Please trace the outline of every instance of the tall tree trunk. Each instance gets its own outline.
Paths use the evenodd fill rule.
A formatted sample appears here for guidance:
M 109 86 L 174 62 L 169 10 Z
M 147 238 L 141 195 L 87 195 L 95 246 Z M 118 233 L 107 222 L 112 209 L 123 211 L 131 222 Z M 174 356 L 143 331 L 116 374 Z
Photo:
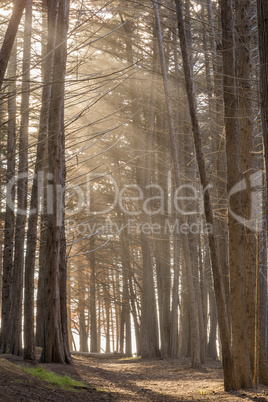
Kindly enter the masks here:
M 126 229 L 121 232 L 120 237 L 120 241 L 122 248 L 121 255 L 122 253 L 122 268 L 123 284 L 122 297 L 121 320 L 120 328 L 121 332 L 120 341 L 120 348 L 122 353 L 124 350 L 124 339 L 125 341 L 125 352 L 127 357 L 132 356 L 132 352 L 131 333 L 130 324 L 131 320 L 130 315 L 130 296 L 129 287 L 130 267 L 130 260 L 129 251 L 128 234 Z M 120 221 L 123 222 L 123 220 Z
M 9 187 L 14 180 L 15 174 L 16 129 L 16 83 L 17 59 L 17 44 L 15 42 L 9 65 L 8 73 L 10 81 L 8 92 L 8 104 L 7 155 L 7 168 L 6 179 L 7 187 L 6 206 L 5 219 L 4 242 L 3 264 L 2 295 L 1 333 L 0 353 L 8 353 L 10 350 L 10 326 L 11 322 L 10 318 L 11 304 L 11 284 L 13 271 L 14 235 L 14 227 L 15 217 L 14 212 L 15 190 L 14 181 L 10 190 Z
M 234 194 L 230 203 L 228 211 L 229 253 L 231 309 L 232 346 L 233 350 L 235 370 L 236 388 L 252 388 L 252 374 L 250 364 L 247 320 L 246 309 L 246 292 L 245 257 L 244 252 L 245 248 L 244 229 L 242 225 L 235 219 L 234 214 L 239 216 L 242 212 L 241 194 L 239 192 Z M 225 121 L 226 139 L 227 171 L 227 189 L 230 199 L 231 193 L 241 180 L 241 169 L 238 118 L 237 109 L 238 104 L 237 100 L 235 70 L 235 47 L 234 34 L 233 11 L 233 0 L 221 1 L 222 37 L 224 88 Z
M 237 85 L 238 101 L 239 127 L 241 142 L 241 157 L 243 176 L 246 180 L 247 186 L 243 201 L 245 219 L 249 221 L 257 226 L 257 222 L 250 221 L 257 218 L 253 214 L 251 207 L 252 202 L 251 197 L 252 193 L 250 177 L 254 172 L 254 168 L 256 168 L 256 161 L 253 155 L 254 143 L 253 118 L 251 79 L 251 67 L 252 63 L 251 56 L 250 47 L 252 8 L 251 0 L 235 0 L 236 20 L 236 65 Z M 256 233 L 250 228 L 245 227 L 245 253 L 246 275 L 247 303 L 247 310 L 249 346 L 251 365 L 251 370 L 254 371 L 255 322 L 256 313 L 255 309 L 256 303 L 255 297 L 256 291 Z
M 106 342 L 105 351 L 106 353 L 110 353 L 111 352 L 110 345 L 110 299 L 109 295 L 106 290 L 104 290 L 105 296 L 104 295 L 105 301 L 104 300 L 105 306 L 106 324 Z M 106 283 L 105 286 L 107 283 L 106 281 Z
M 79 326 L 79 331 L 80 347 L 80 351 L 83 352 L 88 352 L 88 333 L 86 323 L 86 319 L 85 310 L 86 306 L 85 301 L 85 294 L 86 280 L 85 275 L 82 269 L 78 269 L 77 275 L 78 289 L 78 304 Z
M 90 278 L 90 352 L 98 352 L 98 348 L 97 325 L 96 298 L 96 274 L 95 251 L 94 252 L 95 245 L 95 240 L 94 235 L 91 235 L 90 240 L 90 267 L 91 271 Z
M 64 114 L 64 101 L 67 46 L 67 35 L 69 11 L 69 0 L 63 0 L 56 3 L 50 0 L 48 4 L 48 11 L 55 24 L 55 20 L 57 4 L 59 8 L 58 20 L 56 30 L 56 48 L 54 58 L 53 80 L 49 116 L 49 136 L 48 147 L 49 169 L 49 183 L 50 193 L 48 197 L 47 229 L 47 262 L 45 276 L 45 296 L 46 302 L 44 314 L 45 331 L 44 346 L 41 357 L 41 362 L 61 362 L 72 363 L 69 350 L 68 339 L 67 319 L 66 296 L 66 252 L 64 218 L 65 159 Z
M 35 173 L 32 186 L 30 206 L 30 214 L 28 222 L 27 243 L 25 265 L 25 290 L 24 313 L 24 358 L 31 360 L 35 359 L 34 350 L 34 274 L 36 253 L 37 235 L 37 228 L 39 213 L 39 205 L 42 195 L 44 176 L 44 170 L 47 140 L 48 119 L 51 91 L 51 84 L 52 78 L 54 50 L 56 34 L 49 20 L 48 31 L 48 39 L 44 69 L 43 83 L 42 104 L 40 115 L 38 139 L 35 167 Z M 46 9 L 43 1 L 43 15 Z M 43 23 L 43 29 L 47 25 Z
M 12 354 L 19 355 L 22 353 L 22 307 L 23 289 L 24 255 L 25 231 L 27 213 L 27 200 L 28 178 L 28 137 L 29 115 L 30 87 L 31 34 L 32 26 L 32 1 L 28 0 L 26 4 L 24 39 L 22 75 L 23 73 L 22 84 L 21 119 L 19 146 L 18 188 L 17 191 L 18 207 L 16 220 L 14 266 L 12 285 L 11 331 L 11 346 L 10 350 Z
M 44 322 L 45 300 L 45 273 L 47 258 L 46 248 L 47 228 L 47 217 L 44 211 L 45 211 L 47 207 L 46 194 L 44 196 L 44 210 L 41 214 L 40 225 L 40 230 L 39 253 L 39 264 L 37 294 L 36 324 L 36 330 L 35 345 L 43 348 L 44 340 Z M 29 357 L 32 356 L 31 338 L 28 338 L 27 343 L 27 352 L 25 351 Z M 47 184 L 47 181 L 44 182 Z
M 178 306 L 179 302 L 178 298 L 179 282 L 179 257 L 178 252 L 179 248 L 178 241 L 178 235 L 174 233 L 173 240 L 173 258 L 174 264 L 173 268 L 174 272 L 173 277 L 172 300 L 171 321 L 171 327 L 170 336 L 171 352 L 170 354 L 171 358 L 178 358 Z

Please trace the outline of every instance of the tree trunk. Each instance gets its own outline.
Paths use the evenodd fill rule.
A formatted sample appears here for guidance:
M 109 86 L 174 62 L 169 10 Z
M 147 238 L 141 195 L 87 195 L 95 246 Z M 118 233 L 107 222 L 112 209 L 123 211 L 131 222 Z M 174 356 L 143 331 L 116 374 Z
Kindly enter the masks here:
M 47 226 L 47 217 L 44 211 L 41 215 L 40 224 L 40 231 L 39 254 L 39 271 L 37 293 L 37 300 L 36 323 L 36 330 L 35 345 L 43 348 L 44 342 L 44 322 L 45 300 L 45 273 L 47 258 L 46 248 Z M 29 348 L 27 346 L 27 355 L 30 356 L 32 355 L 31 348 L 31 338 L 28 342 Z M 46 194 L 44 197 L 44 210 L 47 206 L 46 198 Z M 47 180 L 45 183 L 47 184 Z
M 178 298 L 179 276 L 179 257 L 178 252 L 179 248 L 178 241 L 178 235 L 174 233 L 173 240 L 173 258 L 174 264 L 173 268 L 174 272 L 173 278 L 172 299 L 171 322 L 170 340 L 171 348 L 171 352 L 170 354 L 171 358 L 178 358 L 178 306 L 179 302 Z
M 45 329 L 44 346 L 41 357 L 41 362 L 49 362 L 72 363 L 69 351 L 67 323 L 66 292 L 66 259 L 65 254 L 66 250 L 65 241 L 64 214 L 64 185 L 65 178 L 64 113 L 64 89 L 65 83 L 67 35 L 69 10 L 69 0 L 62 0 L 56 4 L 51 0 L 48 4 L 49 15 L 55 23 L 57 4 L 59 8 L 59 14 L 56 32 L 57 37 L 56 42 L 56 48 L 54 58 L 53 80 L 49 116 L 49 136 L 48 147 L 49 169 L 49 186 L 47 222 L 47 262 L 45 276 L 45 305 L 44 318 Z
M 6 199 L 5 225 L 4 238 L 3 268 L 2 291 L 2 303 L 1 326 L 1 338 L 0 353 L 8 353 L 10 350 L 10 326 L 11 322 L 10 318 L 11 304 L 11 285 L 13 270 L 14 221 L 15 221 L 14 209 L 15 193 L 15 181 L 7 194 Z M 16 126 L 16 83 L 17 61 L 17 45 L 15 41 L 13 52 L 12 52 L 8 71 L 10 82 L 8 92 L 8 104 L 7 155 L 7 168 L 6 179 L 7 187 L 14 180 L 15 174 Z
M 231 310 L 232 344 L 234 359 L 236 388 L 252 388 L 252 374 L 250 364 L 247 320 L 246 309 L 246 292 L 245 257 L 244 252 L 245 248 L 244 229 L 242 225 L 235 219 L 234 214 L 239 216 L 242 212 L 241 194 L 238 192 L 233 196 L 229 206 L 228 213 L 229 249 L 230 282 Z M 235 191 L 235 187 L 241 180 L 240 146 L 239 141 L 238 117 L 237 110 L 238 104 L 236 91 L 235 68 L 235 56 L 234 52 L 235 48 L 234 35 L 233 12 L 233 0 L 221 1 L 222 35 L 223 59 L 224 89 L 225 121 L 226 139 L 227 171 L 227 189 L 230 202 L 231 190 Z
M 79 326 L 79 330 L 80 348 L 80 352 L 88 352 L 88 333 L 86 324 L 85 307 L 86 307 L 85 300 L 85 294 L 86 280 L 85 275 L 82 269 L 83 268 L 79 268 L 77 273 L 78 291 L 78 304 Z
M 254 145 L 253 116 L 251 82 L 252 84 L 251 69 L 251 58 L 250 45 L 251 33 L 252 5 L 250 0 L 236 0 L 235 4 L 236 14 L 236 66 L 238 102 L 239 123 L 239 127 L 241 142 L 241 157 L 243 176 L 245 178 L 247 185 L 243 200 L 245 219 L 249 221 L 257 227 L 257 223 L 251 220 L 258 218 L 253 216 L 251 194 L 252 196 L 250 177 L 254 172 L 254 168 L 256 168 L 256 162 L 252 152 Z M 256 233 L 250 228 L 245 227 L 245 254 L 247 297 L 247 314 L 248 324 L 249 346 L 251 365 L 251 370 L 254 370 L 255 319 L 256 313 L 255 309 L 256 303 L 255 299 L 256 287 Z
M 24 39 L 22 75 L 23 73 L 22 84 L 21 115 L 21 120 L 19 144 L 19 164 L 18 171 L 19 175 L 18 180 L 17 199 L 18 207 L 16 220 L 15 239 L 14 267 L 12 285 L 11 330 L 11 346 L 10 350 L 12 354 L 19 355 L 22 353 L 22 307 L 23 289 L 24 255 L 25 231 L 27 213 L 27 201 L 28 179 L 28 137 L 29 115 L 30 87 L 31 34 L 32 26 L 32 1 L 28 0 L 26 4 Z
M 97 322 L 96 301 L 96 275 L 95 252 L 94 250 L 95 246 L 95 240 L 93 234 L 90 238 L 90 267 L 91 271 L 90 278 L 90 352 L 98 352 L 97 329 Z
M 48 41 L 44 67 L 44 76 L 43 78 L 44 84 L 42 96 L 42 105 L 40 114 L 38 140 L 35 167 L 35 173 L 32 186 L 30 206 L 30 214 L 28 222 L 27 243 L 25 265 L 25 291 L 24 314 L 24 359 L 34 360 L 35 356 L 34 351 L 34 275 L 36 254 L 37 234 L 37 228 L 39 213 L 39 206 L 42 195 L 44 176 L 44 170 L 47 141 L 48 119 L 51 91 L 51 84 L 52 78 L 54 50 L 56 34 L 49 20 L 48 31 Z M 45 7 L 43 4 L 43 13 L 46 11 Z

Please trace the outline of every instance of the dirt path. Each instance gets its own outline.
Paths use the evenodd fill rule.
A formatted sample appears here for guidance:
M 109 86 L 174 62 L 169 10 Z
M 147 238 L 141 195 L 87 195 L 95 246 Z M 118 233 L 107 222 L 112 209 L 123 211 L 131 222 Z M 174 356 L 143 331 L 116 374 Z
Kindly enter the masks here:
M 64 391 L 52 387 L 43 382 L 31 377 L 12 364 L 20 365 L 25 364 L 21 361 L 14 361 L 14 357 L 9 357 L 9 361 L 0 358 L 0 401 L 67 401 L 109 401 L 113 400 L 118 401 L 215 401 L 268 401 L 268 387 L 261 386 L 257 389 L 232 393 L 225 393 L 223 389 L 223 383 L 221 363 L 210 361 L 199 370 L 191 370 L 189 360 L 145 360 L 135 359 L 131 360 L 117 359 L 102 360 L 75 356 L 74 361 L 74 366 L 55 364 L 46 364 L 45 367 L 57 373 L 70 376 L 89 385 L 89 390 L 74 392 Z M 12 365 L 7 368 L 5 365 Z

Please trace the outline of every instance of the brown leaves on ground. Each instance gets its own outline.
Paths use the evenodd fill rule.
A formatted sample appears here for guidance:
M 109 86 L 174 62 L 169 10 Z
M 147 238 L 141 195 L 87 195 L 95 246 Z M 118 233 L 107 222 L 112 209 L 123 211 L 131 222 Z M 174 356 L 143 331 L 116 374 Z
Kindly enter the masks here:
M 225 393 L 223 387 L 223 376 L 220 362 L 209 361 L 199 370 L 190 369 L 190 363 L 188 359 L 172 360 L 113 359 L 103 360 L 84 357 L 74 357 L 74 366 L 55 364 L 49 364 L 43 365 L 48 369 L 62 375 L 67 375 L 88 385 L 90 389 L 74 392 L 64 391 L 34 378 L 22 371 L 18 365 L 27 363 L 10 356 L 6 356 L 11 362 L 2 356 L 0 363 L 0 401 L 69 401 L 105 401 L 109 400 L 128 401 L 232 401 L 268 401 L 268 387 L 261 386 L 257 389 L 230 393 Z

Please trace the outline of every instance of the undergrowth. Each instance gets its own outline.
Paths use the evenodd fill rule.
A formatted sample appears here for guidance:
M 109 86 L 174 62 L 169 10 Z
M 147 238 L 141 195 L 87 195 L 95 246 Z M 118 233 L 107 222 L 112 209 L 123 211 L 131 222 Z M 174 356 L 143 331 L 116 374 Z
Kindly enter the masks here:
M 50 371 L 45 369 L 42 367 L 32 368 L 22 367 L 23 370 L 27 373 L 39 379 L 47 382 L 53 385 L 59 386 L 61 388 L 70 390 L 70 387 L 85 387 L 85 384 L 81 382 L 77 381 L 73 379 L 68 376 L 62 376 Z

